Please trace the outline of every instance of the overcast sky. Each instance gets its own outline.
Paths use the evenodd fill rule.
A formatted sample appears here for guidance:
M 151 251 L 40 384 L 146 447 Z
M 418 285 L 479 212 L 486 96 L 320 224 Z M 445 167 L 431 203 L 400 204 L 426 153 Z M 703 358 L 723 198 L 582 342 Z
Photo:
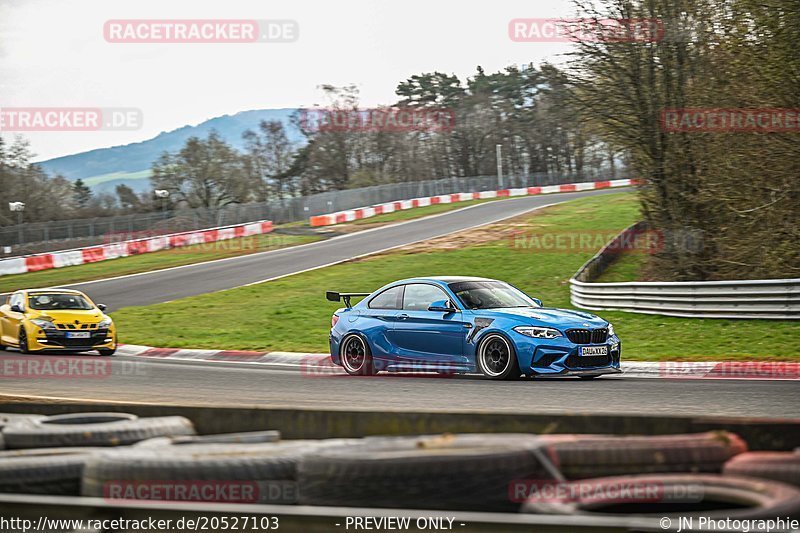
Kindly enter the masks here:
M 196 124 L 215 116 L 262 108 L 305 107 L 323 103 L 319 84 L 358 84 L 364 107 L 394 102 L 396 84 L 414 74 L 437 70 L 466 77 L 479 65 L 492 72 L 510 64 L 560 60 L 568 45 L 557 43 L 514 43 L 507 36 L 508 21 L 514 18 L 546 18 L 574 16 L 570 0 L 494 0 L 486 3 L 461 0 L 103 0 L 0 0 L 0 107 L 131 107 L 143 110 L 144 126 L 135 131 L 25 133 L 40 160 L 82 151 L 144 140 L 187 124 Z M 293 19 L 299 23 L 300 39 L 293 43 L 213 44 L 115 44 L 104 41 L 103 25 L 109 19 Z

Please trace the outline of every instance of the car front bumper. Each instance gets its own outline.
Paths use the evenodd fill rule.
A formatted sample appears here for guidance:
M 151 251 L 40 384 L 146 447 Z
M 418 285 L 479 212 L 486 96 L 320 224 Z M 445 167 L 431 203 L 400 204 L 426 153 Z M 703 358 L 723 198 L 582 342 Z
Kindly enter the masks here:
M 100 349 L 116 349 L 116 337 L 115 332 L 111 329 L 97 329 L 89 331 L 90 335 L 88 338 L 68 338 L 69 331 L 59 330 L 54 331 L 50 330 L 42 331 L 35 336 L 28 336 L 28 346 L 29 350 L 34 351 L 45 351 L 78 352 L 90 351 Z
M 520 357 L 520 366 L 525 373 L 536 376 L 587 376 L 620 373 L 621 343 L 618 337 L 614 336 L 609 338 L 605 343 L 599 344 L 582 345 L 574 344 L 565 339 L 560 338 L 538 343 L 531 342 L 517 343 L 518 356 L 523 355 L 528 357 Z M 579 356 L 579 346 L 608 346 L 608 356 Z

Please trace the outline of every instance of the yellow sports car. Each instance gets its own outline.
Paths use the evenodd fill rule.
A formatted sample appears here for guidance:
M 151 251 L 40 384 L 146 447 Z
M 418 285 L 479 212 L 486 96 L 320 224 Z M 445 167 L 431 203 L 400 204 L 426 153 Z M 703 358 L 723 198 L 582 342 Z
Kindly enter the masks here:
M 115 352 L 117 344 L 116 330 L 112 319 L 102 312 L 107 308 L 102 304 L 95 304 L 84 294 L 77 290 L 61 289 L 19 290 L 10 295 L 4 305 L 0 306 L 0 350 L 10 347 L 16 347 L 23 353 L 37 353 L 45 351 L 71 351 L 78 352 L 94 350 L 105 356 L 111 355 Z

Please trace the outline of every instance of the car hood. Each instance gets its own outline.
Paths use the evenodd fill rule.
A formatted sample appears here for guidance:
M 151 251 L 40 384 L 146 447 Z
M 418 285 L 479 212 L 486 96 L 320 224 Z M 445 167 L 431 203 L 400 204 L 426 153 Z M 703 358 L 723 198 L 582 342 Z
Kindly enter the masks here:
M 488 310 L 473 310 L 477 316 L 484 316 L 492 318 L 503 318 L 513 320 L 518 320 L 521 325 L 541 325 L 556 326 L 561 328 L 568 327 L 586 327 L 593 328 L 606 326 L 608 322 L 600 317 L 586 312 L 555 308 L 500 308 Z
M 35 310 L 36 314 L 30 318 L 43 318 L 58 323 L 73 323 L 77 320 L 81 323 L 95 323 L 100 322 L 103 318 L 103 313 L 96 308 L 91 310 Z

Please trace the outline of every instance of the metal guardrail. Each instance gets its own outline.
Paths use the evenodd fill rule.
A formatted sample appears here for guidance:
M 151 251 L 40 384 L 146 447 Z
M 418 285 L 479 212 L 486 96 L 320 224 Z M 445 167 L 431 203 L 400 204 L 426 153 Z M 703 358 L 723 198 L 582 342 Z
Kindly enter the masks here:
M 593 283 L 621 252 L 618 242 L 632 232 L 642 231 L 644 225 L 640 222 L 626 229 L 588 261 L 570 280 L 571 303 L 576 307 L 592 310 L 616 310 L 639 313 L 698 318 L 769 319 L 787 319 L 800 320 L 800 278 L 784 279 L 692 282 L 633 282 Z

